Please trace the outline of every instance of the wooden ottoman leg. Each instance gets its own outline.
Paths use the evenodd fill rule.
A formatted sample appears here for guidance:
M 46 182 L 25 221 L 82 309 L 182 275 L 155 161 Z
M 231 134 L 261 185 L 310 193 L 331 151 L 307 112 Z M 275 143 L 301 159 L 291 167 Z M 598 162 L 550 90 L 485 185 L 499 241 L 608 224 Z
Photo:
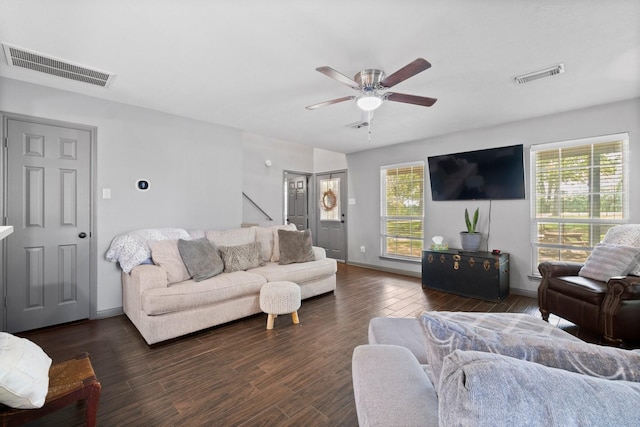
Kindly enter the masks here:
M 299 319 L 297 311 L 295 311 L 291 313 L 293 323 L 295 324 L 299 324 Z
M 269 330 L 273 329 L 274 325 L 274 319 L 275 319 L 274 315 L 270 313 L 271 314 L 268 314 L 267 322 L 267 326 L 266 329 Z

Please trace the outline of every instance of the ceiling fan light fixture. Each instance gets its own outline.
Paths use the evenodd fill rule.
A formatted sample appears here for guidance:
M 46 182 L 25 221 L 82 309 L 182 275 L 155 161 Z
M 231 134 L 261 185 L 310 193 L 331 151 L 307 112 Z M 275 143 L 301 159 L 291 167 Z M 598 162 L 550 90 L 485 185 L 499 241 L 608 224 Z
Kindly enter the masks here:
M 372 111 L 376 109 L 381 106 L 383 101 L 379 96 L 372 94 L 368 95 L 364 95 L 359 97 L 356 102 L 358 107 L 364 111 Z

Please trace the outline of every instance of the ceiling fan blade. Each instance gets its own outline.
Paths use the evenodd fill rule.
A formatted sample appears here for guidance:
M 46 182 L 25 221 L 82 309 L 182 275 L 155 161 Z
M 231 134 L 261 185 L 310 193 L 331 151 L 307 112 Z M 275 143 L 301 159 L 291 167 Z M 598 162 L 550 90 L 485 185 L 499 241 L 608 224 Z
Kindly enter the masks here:
M 388 88 L 390 88 L 403 81 L 431 67 L 431 64 L 423 58 L 419 58 L 414 61 L 400 69 L 394 73 L 388 76 L 380 82 L 381 86 Z
M 357 97 L 353 96 L 347 96 L 345 97 L 339 98 L 319 103 L 311 105 L 306 107 L 306 109 L 311 110 L 317 109 L 325 106 L 342 102 L 355 99 Z
M 388 92 L 385 95 L 385 99 L 392 101 L 412 104 L 429 107 L 433 105 L 437 100 L 436 98 L 432 98 L 412 95 L 398 93 Z
M 360 88 L 359 84 L 350 78 L 328 66 L 316 67 L 316 71 L 320 72 L 335 80 L 336 80 L 354 89 L 359 90 Z

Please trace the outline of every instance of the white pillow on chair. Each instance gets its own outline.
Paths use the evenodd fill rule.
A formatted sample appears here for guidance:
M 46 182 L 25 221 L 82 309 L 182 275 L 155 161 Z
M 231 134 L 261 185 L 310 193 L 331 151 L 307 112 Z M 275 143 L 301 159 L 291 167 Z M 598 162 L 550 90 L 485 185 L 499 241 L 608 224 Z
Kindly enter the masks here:
M 48 391 L 49 381 L 49 371 L 52 361 L 38 345 L 26 339 L 17 337 L 8 333 L 0 332 L 0 402 L 13 408 L 30 409 L 43 407 Z
M 617 245 L 600 243 L 596 245 L 578 274 L 582 276 L 605 282 L 615 276 L 626 276 L 637 266 L 640 255 L 640 248 L 631 246 Z
M 640 224 L 625 224 L 613 227 L 609 229 L 602 241 L 602 243 L 609 244 L 631 246 L 636 247 L 640 247 Z M 635 266 L 631 268 L 629 274 L 640 276 L 640 261 L 638 261 Z

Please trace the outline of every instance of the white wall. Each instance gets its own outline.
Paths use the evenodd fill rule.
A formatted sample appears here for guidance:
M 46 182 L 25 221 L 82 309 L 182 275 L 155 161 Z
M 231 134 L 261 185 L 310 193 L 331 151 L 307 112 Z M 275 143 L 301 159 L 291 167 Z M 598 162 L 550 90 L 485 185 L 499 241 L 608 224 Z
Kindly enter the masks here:
M 339 171 L 348 169 L 347 156 L 343 153 L 338 153 L 318 148 L 314 148 L 314 172 L 317 173 Z
M 529 147 L 534 144 L 626 132 L 630 134 L 630 222 L 640 223 L 640 201 L 638 184 L 640 180 L 640 169 L 636 165 L 640 164 L 640 98 L 631 100 L 465 132 L 458 133 L 351 154 L 347 156 L 349 171 L 349 198 L 356 198 L 356 205 L 349 206 L 349 258 L 351 262 L 391 269 L 397 269 L 415 273 L 420 272 L 420 263 L 416 264 L 379 258 L 380 249 L 379 236 L 379 209 L 380 199 L 379 166 L 419 160 L 426 161 L 428 156 L 470 150 L 518 144 L 525 146 L 526 178 L 529 182 Z M 489 249 L 497 248 L 510 254 L 510 280 L 512 290 L 534 297 L 539 281 L 530 279 L 531 267 L 529 192 L 527 188 L 527 200 L 492 201 Z M 459 232 L 464 229 L 464 209 L 480 207 L 479 229 L 486 237 L 488 226 L 489 201 L 432 202 L 428 177 L 425 184 L 425 245 L 429 245 L 431 236 L 442 235 L 451 247 L 459 247 Z M 366 247 L 366 253 L 361 253 L 359 249 L 362 244 Z
M 283 212 L 284 204 L 284 170 L 311 174 L 313 170 L 313 147 L 274 139 L 250 133 L 243 133 L 243 178 L 242 187 L 244 192 L 250 198 L 273 219 L 273 224 L 284 224 Z M 271 167 L 265 165 L 266 159 L 271 161 Z M 246 217 L 246 221 L 251 221 L 251 217 Z
M 97 313 L 119 309 L 122 305 L 119 266 L 105 261 L 104 256 L 112 239 L 116 234 L 134 229 L 156 227 L 207 228 L 230 228 L 240 225 L 242 213 L 242 136 L 240 131 L 138 108 L 8 79 L 0 78 L 0 111 L 74 123 L 97 127 L 97 190 L 96 207 L 97 221 L 94 227 L 94 236 L 97 240 Z M 147 194 L 135 190 L 134 183 L 137 178 L 147 178 L 152 184 Z M 101 188 L 112 188 L 112 198 L 106 201 L 101 198 Z
M 105 261 L 104 256 L 113 237 L 120 233 L 140 228 L 167 227 L 222 229 L 237 227 L 241 224 L 246 206 L 242 199 L 242 191 L 247 194 L 279 224 L 283 223 L 283 190 L 284 170 L 308 173 L 314 173 L 314 148 L 305 145 L 277 140 L 225 127 L 197 121 L 5 78 L 0 78 L 0 111 L 97 127 L 97 174 L 95 205 L 97 221 L 93 229 L 97 245 L 97 312 L 106 314 L 117 312 L 122 306 L 119 266 Z M 319 155 L 321 164 L 346 166 L 345 155 L 325 151 Z M 139 178 L 149 179 L 151 186 L 149 192 L 139 192 L 133 186 Z M 110 188 L 112 197 L 106 201 L 101 198 L 102 188 Z M 267 159 L 272 160 L 271 168 L 264 165 Z
M 236 130 L 0 77 L 0 111 L 97 127 L 97 181 L 95 237 L 97 241 L 97 311 L 108 313 L 121 307 L 120 269 L 103 258 L 115 234 L 134 229 L 151 227 L 216 228 L 221 229 L 237 227 L 242 220 L 242 190 L 249 195 L 279 223 L 283 222 L 283 170 L 310 173 L 349 169 L 349 197 L 357 201 L 349 207 L 349 261 L 417 273 L 421 265 L 379 259 L 379 166 L 425 159 L 430 155 L 523 143 L 526 149 L 532 144 L 629 131 L 631 143 L 631 165 L 640 164 L 640 99 L 632 100 L 479 130 L 454 134 L 357 153 L 346 156 L 306 146 L 245 133 Z M 533 294 L 538 283 L 527 278 L 530 268 L 529 227 L 529 201 L 493 201 L 490 248 L 499 248 L 511 254 L 511 287 Z M 452 246 L 457 246 L 463 223 L 463 208 L 480 206 L 482 214 L 479 229 L 486 234 L 488 202 L 432 202 L 427 188 L 425 208 L 426 214 L 425 237 L 442 234 Z M 640 198 L 635 183 L 640 182 L 640 168 L 630 168 L 631 192 L 631 222 L 640 222 Z M 152 189 L 146 194 L 133 189 L 137 178 L 150 179 Z M 106 201 L 100 198 L 102 188 L 112 188 L 112 198 Z M 273 165 L 268 169 L 263 162 L 269 158 Z M 358 248 L 363 244 L 367 252 L 363 255 Z

